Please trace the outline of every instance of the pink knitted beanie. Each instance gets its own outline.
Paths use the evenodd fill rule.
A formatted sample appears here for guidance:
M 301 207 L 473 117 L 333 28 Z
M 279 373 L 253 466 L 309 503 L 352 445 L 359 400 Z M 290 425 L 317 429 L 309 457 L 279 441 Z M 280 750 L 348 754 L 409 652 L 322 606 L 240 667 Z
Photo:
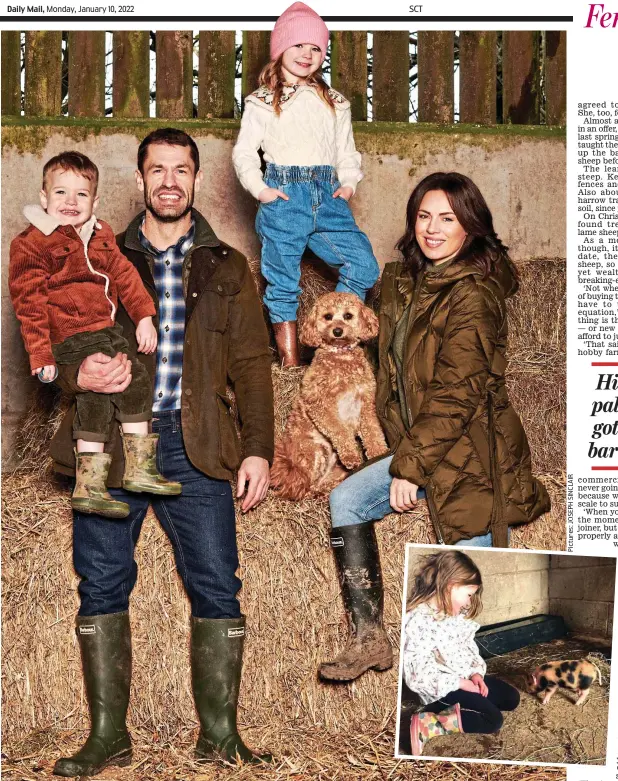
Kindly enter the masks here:
M 329 40 L 329 31 L 321 17 L 307 5 L 301 2 L 295 2 L 280 15 L 270 36 L 270 50 L 271 60 L 275 60 L 288 48 L 300 43 L 311 43 L 320 47 L 323 63 Z

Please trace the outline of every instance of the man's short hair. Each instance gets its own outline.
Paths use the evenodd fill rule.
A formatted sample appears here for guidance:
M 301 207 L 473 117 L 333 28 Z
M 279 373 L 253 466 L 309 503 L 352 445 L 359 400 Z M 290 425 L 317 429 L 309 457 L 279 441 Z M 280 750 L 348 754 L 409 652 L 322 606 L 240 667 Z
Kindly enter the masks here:
M 47 178 L 50 173 L 55 170 L 70 171 L 82 176 L 92 182 L 95 196 L 98 188 L 99 172 L 97 166 L 85 155 L 76 151 L 67 151 L 59 154 L 47 161 L 43 169 L 43 190 L 47 190 Z
M 159 128 L 151 133 L 142 140 L 138 150 L 137 165 L 140 172 L 143 176 L 144 170 L 144 162 L 147 155 L 148 147 L 154 144 L 166 144 L 172 146 L 176 146 L 189 147 L 191 158 L 194 164 L 196 174 L 200 168 L 199 152 L 194 140 L 184 131 L 173 128 Z

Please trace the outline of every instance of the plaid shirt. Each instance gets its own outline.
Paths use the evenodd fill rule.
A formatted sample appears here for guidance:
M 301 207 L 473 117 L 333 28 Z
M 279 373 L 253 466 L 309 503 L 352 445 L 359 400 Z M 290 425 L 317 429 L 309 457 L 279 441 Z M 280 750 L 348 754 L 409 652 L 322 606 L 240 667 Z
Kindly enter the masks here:
M 159 323 L 156 372 L 153 405 L 154 412 L 181 408 L 182 367 L 185 325 L 185 304 L 183 292 L 182 275 L 183 259 L 193 244 L 196 224 L 193 220 L 189 231 L 179 239 L 177 243 L 163 251 L 156 249 L 143 234 L 141 225 L 138 231 L 139 240 L 143 246 L 154 258 L 154 281 L 159 303 Z

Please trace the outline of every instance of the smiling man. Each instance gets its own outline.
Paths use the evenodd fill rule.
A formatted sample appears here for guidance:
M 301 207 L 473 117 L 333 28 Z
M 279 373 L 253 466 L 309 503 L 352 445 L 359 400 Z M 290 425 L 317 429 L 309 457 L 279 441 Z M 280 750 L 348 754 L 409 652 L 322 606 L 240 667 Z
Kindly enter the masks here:
M 236 717 L 245 622 L 236 595 L 240 588 L 234 510 L 230 481 L 238 467 L 236 492 L 244 512 L 257 505 L 266 495 L 273 452 L 273 402 L 270 353 L 261 304 L 244 256 L 218 239 L 203 216 L 193 208 L 194 195 L 202 181 L 198 150 L 192 138 L 182 131 L 166 128 L 153 131 L 139 146 L 136 180 L 147 207 L 117 239 L 120 249 L 137 270 L 155 305 L 159 340 L 156 355 L 142 357 L 153 381 L 153 430 L 160 435 L 158 458 L 170 479 L 182 483 L 182 496 L 152 498 L 120 490 L 123 466 L 119 432 L 108 445 L 113 457 L 109 478 L 110 493 L 131 505 L 128 518 L 115 522 L 93 514 L 74 513 L 74 563 L 81 580 L 77 630 L 92 721 L 91 733 L 79 753 L 58 761 L 53 772 L 63 776 L 92 775 L 109 766 L 131 763 L 131 740 L 126 727 L 131 671 L 129 596 L 138 576 L 133 554 L 149 502 L 173 545 L 177 567 L 191 601 L 191 670 L 194 695 L 201 728 L 196 750 L 198 758 L 218 757 L 230 761 L 267 761 L 270 755 L 255 755 L 245 746 L 237 732 Z M 63 370 L 59 381 L 75 391 L 121 392 L 131 382 L 131 367 L 125 356 L 96 355 Z M 74 468 L 70 411 L 51 445 L 58 471 L 71 474 Z M 225 388 L 228 381 L 233 385 L 242 426 L 239 443 Z M 131 345 L 135 342 L 135 327 L 122 307 L 117 316 Z

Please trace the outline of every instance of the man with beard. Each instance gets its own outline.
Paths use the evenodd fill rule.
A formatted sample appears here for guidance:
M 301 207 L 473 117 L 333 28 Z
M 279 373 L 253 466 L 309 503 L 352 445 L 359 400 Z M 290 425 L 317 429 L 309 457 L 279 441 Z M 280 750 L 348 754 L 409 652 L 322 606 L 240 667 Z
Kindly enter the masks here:
M 257 291 L 243 255 L 219 241 L 203 216 L 191 207 L 202 180 L 198 150 L 191 136 L 169 127 L 154 131 L 142 141 L 138 153 L 137 187 L 143 192 L 146 208 L 116 240 L 121 250 L 137 269 L 156 306 L 159 340 L 156 355 L 141 357 L 153 380 L 153 431 L 160 435 L 158 459 L 168 478 L 182 483 L 182 496 L 154 498 L 121 490 L 123 467 L 118 427 L 107 447 L 113 456 L 108 480 L 111 494 L 130 504 L 130 516 L 120 521 L 75 512 L 73 532 L 74 564 L 81 581 L 78 587 L 81 603 L 76 623 L 92 724 L 87 742 L 74 756 L 58 759 L 53 773 L 64 776 L 93 775 L 110 765 L 128 765 L 131 761 L 131 740 L 126 727 L 131 671 L 129 596 L 138 576 L 133 554 L 149 502 L 174 547 L 176 565 L 191 602 L 191 669 L 194 697 L 201 727 L 195 756 L 247 762 L 268 761 L 270 756 L 252 754 L 237 732 L 236 717 L 245 623 L 236 595 L 239 588 L 234 506 L 229 480 L 239 466 L 236 490 L 244 513 L 266 497 L 273 450 L 273 400 L 267 332 Z M 99 353 L 63 370 L 58 381 L 74 391 L 120 392 L 131 382 L 130 363 L 123 354 L 110 358 Z M 70 411 L 51 445 L 57 471 L 71 474 L 74 468 Z M 228 379 L 234 388 L 240 418 L 243 461 L 226 390 Z M 122 306 L 117 317 L 130 344 L 135 344 L 135 328 Z

